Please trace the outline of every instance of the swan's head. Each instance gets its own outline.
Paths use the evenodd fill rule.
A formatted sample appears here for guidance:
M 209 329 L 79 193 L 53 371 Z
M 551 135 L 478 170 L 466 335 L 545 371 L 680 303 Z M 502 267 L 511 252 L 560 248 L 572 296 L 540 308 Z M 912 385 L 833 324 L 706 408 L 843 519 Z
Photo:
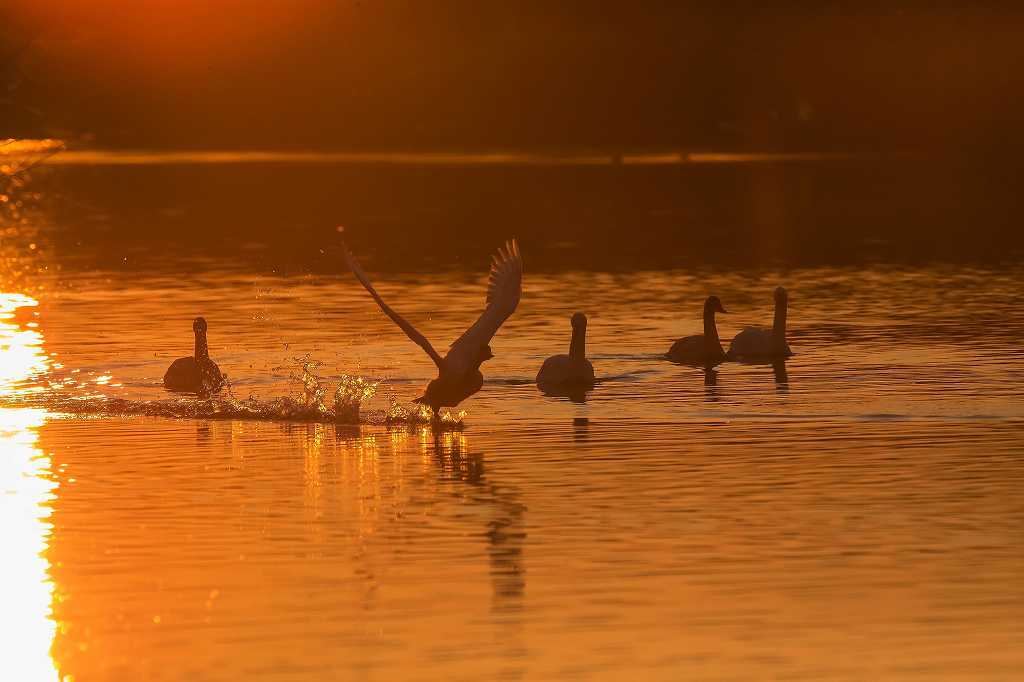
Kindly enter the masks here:
M 574 330 L 579 329 L 585 330 L 587 325 L 587 317 L 582 312 L 576 312 L 571 318 L 571 325 Z
M 201 317 L 196 317 L 193 323 L 193 329 L 196 334 L 205 334 L 207 330 L 207 323 L 205 319 Z
M 788 302 L 788 292 L 784 287 L 780 286 L 774 290 L 774 300 L 778 303 L 784 303 Z
M 712 295 L 707 298 L 704 307 L 705 313 L 728 313 L 717 296 Z

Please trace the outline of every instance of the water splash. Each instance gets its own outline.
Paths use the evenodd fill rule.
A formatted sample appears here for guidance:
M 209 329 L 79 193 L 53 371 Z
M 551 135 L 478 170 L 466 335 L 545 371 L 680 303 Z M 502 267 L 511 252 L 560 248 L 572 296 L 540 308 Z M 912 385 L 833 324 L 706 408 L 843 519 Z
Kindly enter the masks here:
M 114 417 L 143 416 L 186 419 L 288 421 L 351 424 L 384 424 L 386 418 L 381 410 L 361 414 L 358 407 L 348 404 L 343 411 L 307 403 L 301 398 L 286 396 L 263 399 L 253 397 L 238 399 L 232 396 L 221 396 L 205 398 L 173 398 L 150 400 L 136 400 L 98 395 L 68 397 L 54 396 L 43 397 L 39 396 L 17 397 L 0 400 L 0 407 L 26 406 L 41 407 L 53 414 L 84 417 Z
M 216 406 L 241 418 L 274 418 L 307 421 L 326 421 L 349 424 L 359 424 L 361 406 L 375 395 L 379 383 L 357 375 L 343 374 L 339 377 L 337 386 L 333 394 L 333 406 L 326 405 L 325 398 L 330 392 L 329 383 L 317 372 L 323 364 L 307 355 L 293 359 L 301 374 L 292 374 L 292 379 L 300 385 L 302 393 L 297 397 L 276 398 L 269 401 L 263 401 L 251 396 L 245 401 L 236 400 L 228 386 L 229 397 L 221 401 L 225 404 Z
M 144 416 L 187 419 L 289 421 L 347 424 L 364 424 L 421 426 L 430 425 L 436 430 L 462 430 L 466 412 L 443 411 L 436 420 L 430 407 L 417 404 L 402 406 L 394 396 L 389 396 L 390 406 L 385 410 L 362 410 L 364 404 L 375 396 L 380 382 L 354 374 L 341 374 L 332 393 L 329 381 L 317 373 L 323 364 L 307 356 L 293 358 L 296 371 L 290 377 L 301 389 L 294 395 L 266 398 L 251 396 L 242 400 L 234 394 L 234 388 L 229 382 L 220 394 L 212 396 L 184 397 L 143 400 L 113 397 L 96 392 L 72 395 L 59 391 L 41 391 L 23 395 L 10 395 L 0 398 L 0 406 L 42 408 L 54 414 L 85 417 L 111 417 Z M 327 404 L 327 395 L 333 395 L 333 404 Z
M 429 406 L 417 403 L 412 403 L 408 405 L 402 405 L 392 394 L 389 398 L 389 407 L 385 412 L 385 423 L 398 425 L 399 424 L 413 425 L 432 424 L 443 429 L 458 430 L 464 428 L 467 412 L 463 410 L 456 412 L 449 410 L 441 412 L 435 421 L 433 411 Z
M 304 406 L 325 414 L 328 410 L 323 401 L 328 389 L 316 371 L 322 364 L 313 360 L 307 355 L 300 358 L 293 359 L 301 368 L 301 375 L 297 377 L 293 375 L 293 379 L 301 383 L 303 393 L 301 398 Z
M 294 359 L 296 372 L 290 377 L 301 389 L 293 395 L 263 398 L 251 395 L 243 399 L 235 395 L 234 388 L 229 381 L 221 392 L 213 396 L 179 397 L 145 400 L 114 397 L 95 391 L 71 394 L 66 391 L 66 381 L 33 392 L 11 393 L 0 397 L 0 407 L 29 407 L 45 409 L 52 414 L 83 417 L 114 417 L 143 416 L 186 419 L 284 421 L 348 424 L 366 424 L 400 426 L 430 426 L 436 431 L 461 431 L 465 425 L 466 411 L 444 410 L 436 417 L 428 406 L 412 403 L 403 406 L 394 395 L 388 395 L 389 405 L 387 409 L 364 410 L 363 406 L 376 395 L 380 382 L 354 374 L 341 374 L 332 393 L 328 380 L 318 374 L 321 363 L 306 356 Z M 327 404 L 327 395 L 333 395 L 333 404 Z
M 334 397 L 334 421 L 344 423 L 358 423 L 360 418 L 360 409 L 362 404 L 370 399 L 375 395 L 379 382 L 370 381 L 360 376 L 343 374 L 340 378 Z
M 410 424 L 429 423 L 431 414 L 430 408 L 426 406 L 418 404 L 402 405 L 394 395 L 389 395 L 389 406 L 385 413 L 385 419 L 387 423 L 402 424 Z
M 361 410 L 361 404 L 352 399 L 376 384 L 358 377 L 340 389 L 344 397 L 332 407 L 308 403 L 302 397 L 286 396 L 263 399 L 251 396 L 241 400 L 230 395 L 204 398 L 172 398 L 149 400 L 136 400 L 99 395 L 79 396 L 43 396 L 38 394 L 0 398 L 0 407 L 30 407 L 46 409 L 50 414 L 80 417 L 123 417 L 140 416 L 185 419 L 331 423 L 350 425 L 360 424 L 417 427 L 431 426 L 434 431 L 461 431 L 465 426 L 465 412 L 444 411 L 435 422 L 431 408 L 412 405 L 407 408 L 395 402 L 387 409 Z

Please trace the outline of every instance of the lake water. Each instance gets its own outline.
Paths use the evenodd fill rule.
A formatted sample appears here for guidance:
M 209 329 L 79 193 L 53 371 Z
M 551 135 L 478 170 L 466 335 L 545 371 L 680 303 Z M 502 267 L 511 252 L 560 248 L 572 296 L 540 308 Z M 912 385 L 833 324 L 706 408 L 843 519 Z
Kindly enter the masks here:
M 749 168 L 448 167 L 256 163 L 55 167 L 5 191 L 0 306 L 0 520 L 0 678 L 21 680 L 592 679 L 1011 680 L 1024 668 L 1024 400 L 1024 275 L 1019 240 L 992 214 L 1014 200 L 974 184 L 954 199 L 952 184 L 925 187 L 919 175 L 847 165 Z M 337 259 L 335 226 L 341 224 L 382 293 L 441 349 L 458 336 L 482 308 L 488 254 L 507 237 L 519 237 L 526 265 L 523 303 L 492 343 L 484 389 L 466 402 L 461 431 L 381 423 L 392 399 L 405 404 L 433 375 L 433 363 L 385 318 Z M 331 391 L 343 374 L 380 382 L 358 425 L 286 420 L 174 417 L 207 409 L 159 387 L 166 366 L 191 350 L 191 319 L 208 319 L 211 354 L 229 375 L 234 400 L 302 399 L 303 364 Z M 746 324 L 770 324 L 777 284 L 789 288 L 791 358 L 784 367 L 727 363 L 711 374 L 661 359 L 674 337 L 699 332 L 702 299 L 716 293 L 731 313 L 718 317 L 726 341 Z M 544 357 L 568 349 L 570 314 L 589 314 L 588 351 L 601 382 L 583 397 L 544 396 L 532 381 Z

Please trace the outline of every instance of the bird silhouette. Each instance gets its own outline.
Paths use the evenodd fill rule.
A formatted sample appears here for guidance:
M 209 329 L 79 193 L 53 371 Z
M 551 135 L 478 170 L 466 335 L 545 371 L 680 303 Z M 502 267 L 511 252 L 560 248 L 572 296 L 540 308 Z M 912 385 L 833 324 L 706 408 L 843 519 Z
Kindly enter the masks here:
M 572 334 L 570 344 L 569 353 L 551 356 L 544 361 L 536 377 L 536 383 L 543 388 L 588 387 L 594 385 L 595 377 L 593 366 L 586 356 L 586 338 L 587 318 L 583 313 L 577 312 L 571 317 Z
M 209 356 L 207 338 L 207 322 L 203 317 L 196 317 L 193 323 L 195 340 L 193 356 L 180 358 L 174 361 L 165 373 L 163 380 L 164 387 L 172 391 L 196 393 L 202 395 L 206 395 L 216 392 L 224 384 L 226 376 Z
M 349 268 L 387 316 L 399 326 L 411 340 L 422 348 L 434 362 L 438 369 L 438 377 L 429 382 L 423 395 L 413 401 L 431 407 L 436 419 L 440 407 L 453 407 L 480 390 L 484 381 L 480 368 L 482 363 L 494 357 L 489 344 L 496 332 L 516 309 L 521 297 L 523 264 L 517 241 L 513 240 L 497 251 L 491 264 L 485 309 L 475 323 L 452 344 L 447 354 L 443 358 L 425 337 L 406 320 L 383 301 L 343 241 L 342 249 Z
M 726 358 L 726 354 L 722 350 L 716 324 L 715 317 L 716 312 L 727 313 L 717 296 L 709 296 L 705 301 L 703 313 L 704 334 L 680 338 L 674 343 L 666 354 L 670 360 L 686 364 L 710 366 L 723 362 Z
M 793 355 L 786 341 L 786 327 L 788 304 L 788 292 L 781 286 L 776 288 L 774 292 L 775 308 L 773 326 L 771 330 L 749 327 L 741 331 L 733 340 L 727 355 L 730 360 L 756 360 L 783 359 Z

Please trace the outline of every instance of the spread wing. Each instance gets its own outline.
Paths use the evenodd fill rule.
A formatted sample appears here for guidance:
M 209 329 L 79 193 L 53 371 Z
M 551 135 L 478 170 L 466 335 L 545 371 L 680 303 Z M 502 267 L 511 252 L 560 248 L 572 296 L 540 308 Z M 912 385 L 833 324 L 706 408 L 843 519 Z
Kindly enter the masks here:
M 385 303 L 376 291 L 355 259 L 349 251 L 346 245 L 342 242 L 342 250 L 346 261 L 352 272 L 377 303 L 383 312 L 402 329 L 411 340 L 424 349 L 438 367 L 443 368 L 444 361 L 432 346 L 428 340 L 405 319 Z
M 489 278 L 486 308 L 475 323 L 457 340 L 453 343 L 445 359 L 446 367 L 454 373 L 461 374 L 476 366 L 482 350 L 488 344 L 505 320 L 512 315 L 520 301 L 523 269 L 521 256 L 517 242 L 512 240 L 493 257 Z

